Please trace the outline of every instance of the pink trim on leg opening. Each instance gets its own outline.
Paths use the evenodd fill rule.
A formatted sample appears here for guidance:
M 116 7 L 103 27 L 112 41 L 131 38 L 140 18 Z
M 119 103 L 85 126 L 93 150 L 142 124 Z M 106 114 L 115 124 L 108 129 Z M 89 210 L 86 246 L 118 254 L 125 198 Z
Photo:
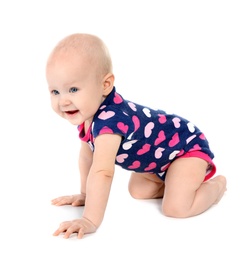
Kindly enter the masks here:
M 198 151 L 190 151 L 192 152 L 188 152 L 178 158 L 184 158 L 195 157 L 200 158 L 208 162 L 209 164 L 207 169 L 205 179 L 204 177 L 204 182 L 210 179 L 216 172 L 216 167 L 214 163 L 210 157 L 206 154 L 202 152 Z

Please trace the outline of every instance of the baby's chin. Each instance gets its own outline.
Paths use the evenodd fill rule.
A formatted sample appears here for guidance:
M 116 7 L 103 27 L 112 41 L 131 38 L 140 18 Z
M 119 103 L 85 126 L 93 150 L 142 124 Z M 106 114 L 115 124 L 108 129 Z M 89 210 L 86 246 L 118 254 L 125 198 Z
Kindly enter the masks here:
M 83 119 L 80 115 L 78 110 L 74 111 L 68 112 L 64 112 L 64 114 L 62 115 L 64 119 L 65 119 L 70 123 L 74 125 L 78 125 L 82 124 L 83 120 Z
M 82 124 L 84 122 L 77 120 L 79 121 L 75 120 L 69 120 L 67 119 L 68 122 L 73 125 L 77 126 Z

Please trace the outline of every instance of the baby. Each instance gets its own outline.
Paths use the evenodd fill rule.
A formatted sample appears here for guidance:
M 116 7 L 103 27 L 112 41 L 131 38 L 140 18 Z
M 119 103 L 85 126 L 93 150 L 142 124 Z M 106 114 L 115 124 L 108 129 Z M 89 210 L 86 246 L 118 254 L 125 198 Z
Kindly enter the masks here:
M 48 83 L 52 108 L 57 114 L 76 126 L 81 144 L 79 159 L 79 165 L 81 184 L 80 194 L 69 196 L 63 196 L 52 200 L 52 204 L 59 206 L 64 205 L 85 206 L 82 217 L 78 219 L 61 223 L 54 235 L 64 234 L 64 238 L 69 238 L 73 233 L 77 233 L 77 237 L 81 238 L 86 234 L 95 232 L 102 222 L 106 209 L 116 164 L 127 170 L 132 171 L 129 183 L 129 191 L 132 197 L 139 199 L 147 199 L 162 198 L 162 211 L 165 216 L 179 218 L 188 218 L 202 213 L 220 200 L 226 190 L 226 178 L 220 175 L 215 177 L 216 169 L 213 159 L 214 155 L 205 136 L 198 127 L 188 120 L 178 115 L 166 113 L 162 110 L 155 110 L 125 99 L 117 91 L 114 85 L 114 77 L 111 58 L 107 48 L 101 39 L 93 35 L 80 33 L 70 35 L 60 41 L 52 51 L 46 65 L 46 78 Z

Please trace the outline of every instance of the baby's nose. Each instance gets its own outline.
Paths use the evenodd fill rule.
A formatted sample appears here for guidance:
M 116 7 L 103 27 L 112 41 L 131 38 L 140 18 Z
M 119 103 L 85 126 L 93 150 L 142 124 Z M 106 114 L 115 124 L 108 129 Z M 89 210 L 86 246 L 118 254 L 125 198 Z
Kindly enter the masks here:
M 71 103 L 67 96 L 68 95 L 63 95 L 65 96 L 61 96 L 59 101 L 59 105 L 64 107 L 69 105 Z

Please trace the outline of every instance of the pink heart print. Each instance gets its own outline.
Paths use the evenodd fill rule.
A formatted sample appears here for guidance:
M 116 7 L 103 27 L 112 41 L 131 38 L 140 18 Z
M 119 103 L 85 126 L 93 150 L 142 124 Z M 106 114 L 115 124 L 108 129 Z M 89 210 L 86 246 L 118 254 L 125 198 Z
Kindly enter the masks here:
M 138 117 L 137 116 L 133 116 L 132 119 L 132 120 L 134 124 L 134 131 L 135 133 L 138 129 L 140 125 L 140 122 Z
M 156 149 L 155 154 L 155 158 L 158 159 L 162 157 L 162 153 L 165 149 L 160 147 Z
M 130 169 L 135 169 L 140 167 L 140 162 L 139 161 L 135 161 L 132 163 L 133 164 L 128 167 Z
M 195 144 L 193 147 L 193 148 L 190 149 L 189 152 L 192 151 L 196 151 L 201 150 L 201 146 L 200 148 L 199 144 Z
M 127 133 L 128 129 L 128 125 L 126 125 L 122 122 L 118 122 L 117 126 L 123 133 Z
M 152 131 L 152 130 L 154 127 L 154 123 L 153 122 L 149 122 L 145 127 L 144 134 L 147 139 L 150 135 L 151 137 Z
M 106 126 L 105 126 L 100 130 L 99 134 L 102 134 L 107 133 L 112 134 L 113 132 L 113 130 Z
M 206 138 L 204 134 L 202 132 L 201 135 L 199 137 L 200 139 L 205 140 Z
M 131 149 L 133 144 L 137 142 L 137 140 L 131 140 L 133 141 L 129 141 L 123 144 L 122 146 L 124 150 L 128 150 Z
M 166 140 L 166 138 L 165 134 L 163 130 L 161 130 L 158 134 L 158 136 L 155 141 L 154 144 L 154 145 L 158 145 L 159 144 L 165 140 Z
M 169 147 L 173 147 L 179 143 L 180 139 L 179 140 L 179 135 L 180 134 L 176 133 L 172 136 L 172 138 L 169 142 Z
M 111 111 L 103 111 L 99 114 L 98 118 L 104 120 L 108 119 L 114 116 L 115 114 L 115 112 Z
M 150 171 L 155 168 L 156 168 L 156 163 L 154 162 L 152 162 L 148 165 L 149 166 L 144 169 L 146 171 Z
M 175 128 L 179 128 L 180 126 L 180 121 L 181 121 L 178 117 L 174 117 L 172 120 L 174 124 Z
M 121 96 L 115 92 L 115 95 L 113 100 L 115 104 L 119 104 L 123 102 L 123 100 Z
M 128 154 L 121 154 L 116 157 L 117 162 L 122 163 L 124 162 L 127 157 L 128 159 Z
M 158 114 L 159 118 L 160 119 L 158 119 L 160 124 L 164 124 L 167 120 L 166 121 L 166 116 L 162 114 Z
M 128 102 L 129 107 L 134 111 L 137 111 L 136 106 L 134 103 L 130 102 Z
M 149 144 L 144 144 L 141 149 L 140 148 L 137 152 L 138 155 L 141 155 L 147 153 L 150 149 L 151 145 Z

